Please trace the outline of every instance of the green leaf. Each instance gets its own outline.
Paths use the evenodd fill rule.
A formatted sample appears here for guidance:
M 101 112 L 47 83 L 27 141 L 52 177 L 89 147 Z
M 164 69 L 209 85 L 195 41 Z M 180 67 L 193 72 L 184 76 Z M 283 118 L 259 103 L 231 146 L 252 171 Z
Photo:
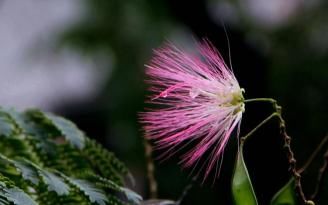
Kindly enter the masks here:
M 37 184 L 39 183 L 39 180 L 37 176 L 41 177 L 42 180 L 45 185 L 47 185 L 49 191 L 53 191 L 57 193 L 57 195 L 68 195 L 69 193 L 69 187 L 64 181 L 62 178 L 50 172 L 27 160 L 21 161 L 20 162 L 13 160 L 7 159 L 8 161 L 14 165 L 22 174 L 23 178 L 24 178 L 31 181 L 32 183 Z M 4 156 L 1 157 L 5 159 L 6 159 Z
M 22 190 L 17 187 L 10 185 L 9 187 L 2 181 L 0 181 L 0 204 L 3 205 L 7 205 L 11 204 L 18 205 L 36 205 L 36 202 L 26 193 Z
M 26 116 L 21 113 L 16 111 L 17 110 L 11 109 L 3 109 L 15 123 L 19 128 L 20 129 L 25 133 L 31 134 L 31 131 L 33 133 L 29 125 L 27 125 L 27 121 Z
M 84 195 L 88 197 L 91 203 L 96 203 L 100 205 L 105 205 L 108 200 L 103 190 L 99 189 L 89 182 L 85 180 L 70 178 L 71 177 L 66 177 L 67 180 L 74 186 L 81 191 Z
M 102 177 L 108 178 L 118 184 L 121 185 L 123 184 L 123 176 L 129 176 L 129 173 L 127 167 L 116 157 L 114 153 L 110 152 L 107 150 L 101 145 L 94 140 L 87 138 L 86 139 L 86 145 L 84 150 L 83 150 L 85 155 L 90 161 L 93 167 L 97 169 Z M 131 182 L 134 182 L 133 177 L 131 177 Z
M 78 149 L 83 149 L 85 143 L 84 140 L 84 135 L 76 126 L 76 125 L 69 121 L 61 117 L 48 113 L 44 113 L 44 114 L 54 125 L 71 144 L 75 147 L 80 148 Z
M 141 202 L 143 198 L 140 195 L 133 191 L 127 188 L 122 187 L 121 189 L 124 193 L 128 200 L 129 201 L 133 203 L 134 204 L 140 204 L 140 202 Z
M 139 204 L 142 199 L 140 196 L 131 190 L 123 187 L 123 177 L 128 175 L 129 173 L 126 167 L 121 161 L 117 159 L 113 153 L 108 151 L 95 141 L 88 138 L 71 122 L 63 118 L 48 113 L 44 113 L 38 110 L 29 110 L 22 112 L 18 112 L 12 109 L 5 109 L 0 107 L 0 137 L 6 135 L 0 142 L 0 205 L 26 205 L 35 204 L 33 200 L 29 200 L 29 194 L 31 193 L 32 198 L 41 204 L 91 204 L 96 205 L 115 204 L 119 205 L 132 204 Z M 101 179 L 95 180 L 89 176 L 93 175 L 97 176 Z M 2 129 L 2 127 L 7 127 L 7 129 Z
M 291 178 L 286 185 L 279 190 L 274 196 L 271 201 L 270 205 L 294 205 L 296 204 L 295 189 L 295 182 L 294 178 Z
M 257 201 L 251 182 L 246 166 L 243 157 L 242 145 L 238 154 L 238 155 L 235 167 L 232 183 L 232 188 L 233 198 L 236 205 L 258 205 Z
M 130 203 L 135 204 L 140 204 L 143 198 L 140 195 L 133 191 L 127 188 L 122 187 L 110 180 L 93 174 L 89 174 L 90 176 L 91 181 L 102 187 L 108 188 L 115 191 L 122 193 Z
M 2 108 L 0 111 L 0 136 L 2 136 L 9 137 L 14 131 L 15 127 L 13 123 L 11 122 L 9 117 L 3 112 L 2 113 Z
M 48 187 L 49 192 L 50 191 L 54 191 L 59 195 L 68 195 L 69 193 L 69 188 L 67 184 L 59 177 L 52 173 L 45 170 L 39 170 L 39 173 L 42 178 L 44 182 Z
M 40 176 L 45 184 L 47 185 L 49 191 L 54 191 L 59 195 L 68 195 L 69 193 L 69 189 L 68 185 L 65 184 L 64 180 L 52 173 L 48 171 L 41 168 L 35 164 L 27 160 L 21 161 L 12 160 L 0 154 L 1 159 L 5 160 L 6 161 L 16 167 L 21 173 L 24 179 L 31 181 L 35 185 L 39 183 L 39 179 L 38 176 Z
M 15 187 L 16 188 L 13 188 L 5 190 L 5 195 L 9 201 L 13 202 L 13 204 L 18 205 L 36 205 L 36 203 L 30 196 L 20 189 Z
M 20 171 L 23 178 L 27 180 L 32 182 L 33 184 L 37 185 L 39 182 L 39 178 L 36 169 L 32 166 L 26 162 L 24 161 L 15 161 L 13 160 L 12 162 L 16 168 Z

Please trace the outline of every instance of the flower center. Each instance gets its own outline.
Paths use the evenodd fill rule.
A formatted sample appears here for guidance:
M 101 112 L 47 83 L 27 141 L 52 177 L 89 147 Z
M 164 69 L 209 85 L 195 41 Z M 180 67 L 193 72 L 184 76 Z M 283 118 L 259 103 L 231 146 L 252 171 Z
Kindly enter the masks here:
M 230 103 L 232 105 L 237 105 L 244 102 L 244 98 L 243 95 L 244 89 L 239 89 L 241 90 L 236 91 L 232 93 L 231 92 L 232 98 L 232 99 Z
M 218 105 L 221 107 L 226 107 L 237 106 L 234 111 L 234 115 L 235 114 L 241 111 L 243 112 L 244 110 L 244 99 L 243 95 L 244 89 L 238 89 L 240 90 L 232 91 L 231 91 L 227 93 L 222 93 L 218 94 L 218 96 L 220 100 L 221 103 Z

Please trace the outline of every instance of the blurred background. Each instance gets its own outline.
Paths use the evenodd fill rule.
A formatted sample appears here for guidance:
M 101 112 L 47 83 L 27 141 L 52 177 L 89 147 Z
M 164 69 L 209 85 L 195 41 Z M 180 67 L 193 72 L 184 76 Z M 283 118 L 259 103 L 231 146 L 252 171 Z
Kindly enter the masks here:
M 215 44 L 227 62 L 229 58 L 228 43 L 223 24 L 226 28 L 230 41 L 232 65 L 240 84 L 246 91 L 246 98 L 263 97 L 272 97 L 278 100 L 283 107 L 283 112 L 286 119 L 288 132 L 293 138 L 292 145 L 295 151 L 299 167 L 303 164 L 327 132 L 328 112 L 328 23 L 328 2 L 323 0 L 277 0 L 273 1 L 259 0 L 209 0 L 205 1 L 169 0 L 55 0 L 0 0 L 0 106 L 14 107 L 20 110 L 32 107 L 36 107 L 65 116 L 73 121 L 91 137 L 96 139 L 105 146 L 116 153 L 118 157 L 126 163 L 137 181 L 136 186 L 132 188 L 147 198 L 148 194 L 142 131 L 137 119 L 138 112 L 143 111 L 147 85 L 144 84 L 144 65 L 151 59 L 152 51 L 168 39 L 183 47 L 191 47 L 196 39 L 207 38 Z M 283 143 L 276 123 L 272 122 L 255 134 L 247 144 L 245 150 L 245 158 L 260 204 L 268 204 L 271 197 L 289 178 L 287 161 L 282 147 Z M 237 142 L 234 137 L 227 148 L 220 177 L 215 180 L 211 179 L 203 184 L 201 179 L 197 180 L 182 204 L 231 204 L 230 187 Z M 178 199 L 187 185 L 192 182 L 191 170 L 180 170 L 177 158 L 161 163 L 156 162 L 156 177 L 159 187 L 159 198 Z M 242 133 L 246 133 L 272 112 L 270 105 L 251 104 L 246 107 L 242 125 Z M 306 171 L 304 178 L 304 187 L 307 194 L 312 192 L 317 170 L 322 160 L 319 156 L 311 167 L 313 171 Z M 159 155 L 155 152 L 154 157 Z

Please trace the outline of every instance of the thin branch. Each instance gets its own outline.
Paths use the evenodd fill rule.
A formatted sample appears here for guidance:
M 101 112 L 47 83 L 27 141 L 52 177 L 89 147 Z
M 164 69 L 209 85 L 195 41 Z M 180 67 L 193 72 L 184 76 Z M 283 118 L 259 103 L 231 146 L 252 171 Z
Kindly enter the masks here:
M 318 154 L 322 149 L 324 146 L 328 141 L 328 136 L 327 134 L 317 147 L 311 155 L 307 161 L 304 165 L 303 167 L 298 170 L 299 173 L 303 173 L 309 166 L 313 161 Z
M 244 144 L 244 143 L 248 138 L 250 136 L 255 133 L 258 129 L 268 122 L 268 121 L 274 117 L 278 116 L 278 113 L 273 113 L 265 119 L 260 123 L 257 126 L 244 136 L 239 139 L 241 140 L 240 143 L 243 144 Z
M 272 115 L 279 117 L 278 118 L 279 122 L 280 132 L 283 137 L 284 143 L 284 147 L 286 151 L 287 156 L 290 168 L 289 169 L 295 180 L 295 188 L 297 193 L 305 205 L 314 205 L 313 201 L 307 199 L 303 191 L 302 185 L 301 182 L 301 175 L 297 170 L 296 162 L 297 162 L 294 156 L 294 153 L 291 147 L 291 137 L 287 134 L 285 121 L 282 116 L 282 107 L 278 105 L 276 100 L 269 98 L 257 98 L 253 99 L 248 99 L 244 101 L 245 103 L 252 102 L 268 102 L 272 104 L 275 111 L 268 120 L 269 120 L 273 117 Z M 266 121 L 259 124 L 262 126 Z M 246 140 L 248 136 L 246 134 Z M 242 140 L 241 143 L 245 143 Z M 256 127 L 255 130 L 256 132 Z
M 324 162 L 322 166 L 319 170 L 318 179 L 317 177 L 317 182 L 314 192 L 311 196 L 311 199 L 315 199 L 317 196 L 317 195 L 322 187 L 323 183 L 324 174 L 328 169 L 328 150 L 327 150 L 324 155 Z
M 176 201 L 175 205 L 180 205 L 181 203 L 184 199 L 190 190 L 193 186 L 194 183 L 196 179 L 197 178 L 193 178 L 190 184 L 187 185 L 184 189 L 181 195 L 177 201 Z
M 265 102 L 276 103 L 276 100 L 271 98 L 254 98 L 252 99 L 248 99 L 244 100 L 244 103 L 255 102 Z
M 302 185 L 301 182 L 301 175 L 297 170 L 297 162 L 295 158 L 294 153 L 291 147 L 291 137 L 287 134 L 285 121 L 282 116 L 282 107 L 280 106 L 275 102 L 273 102 L 273 107 L 278 114 L 280 130 L 280 132 L 284 139 L 284 148 L 285 148 L 289 164 L 291 173 L 293 174 L 295 181 L 295 187 L 298 194 L 302 200 L 303 204 L 310 205 L 314 204 L 314 202 L 310 200 L 307 200 L 307 199 L 303 191 Z
M 151 145 L 146 141 L 148 140 L 144 140 L 145 155 L 147 164 L 147 176 L 149 184 L 149 192 L 150 198 L 154 198 L 153 199 L 157 198 L 157 192 L 158 194 L 157 186 L 157 182 L 155 178 L 155 173 L 154 175 L 155 168 L 154 163 L 152 157 L 152 149 Z

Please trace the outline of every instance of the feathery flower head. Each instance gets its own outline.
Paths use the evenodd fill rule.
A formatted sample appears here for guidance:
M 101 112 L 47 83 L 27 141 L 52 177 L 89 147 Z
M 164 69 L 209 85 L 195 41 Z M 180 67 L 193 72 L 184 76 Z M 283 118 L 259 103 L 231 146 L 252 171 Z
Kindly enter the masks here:
M 155 141 L 156 148 L 167 149 L 165 153 L 166 157 L 170 157 L 189 143 L 193 143 L 194 146 L 187 151 L 181 158 L 181 162 L 185 167 L 196 166 L 203 158 L 206 153 L 207 159 L 202 164 L 202 169 L 206 165 L 205 179 L 213 168 L 217 167 L 223 153 L 225 147 L 235 127 L 239 127 L 244 109 L 243 89 L 241 89 L 232 71 L 224 62 L 220 54 L 207 40 L 197 45 L 197 53 L 189 53 L 176 47 L 172 44 L 168 44 L 162 48 L 154 51 L 154 56 L 149 65 L 147 65 L 146 73 L 149 78 L 147 82 L 151 85 L 150 90 L 153 94 L 150 98 L 150 103 L 158 107 L 140 114 L 141 121 L 144 125 L 145 134 L 147 138 Z

